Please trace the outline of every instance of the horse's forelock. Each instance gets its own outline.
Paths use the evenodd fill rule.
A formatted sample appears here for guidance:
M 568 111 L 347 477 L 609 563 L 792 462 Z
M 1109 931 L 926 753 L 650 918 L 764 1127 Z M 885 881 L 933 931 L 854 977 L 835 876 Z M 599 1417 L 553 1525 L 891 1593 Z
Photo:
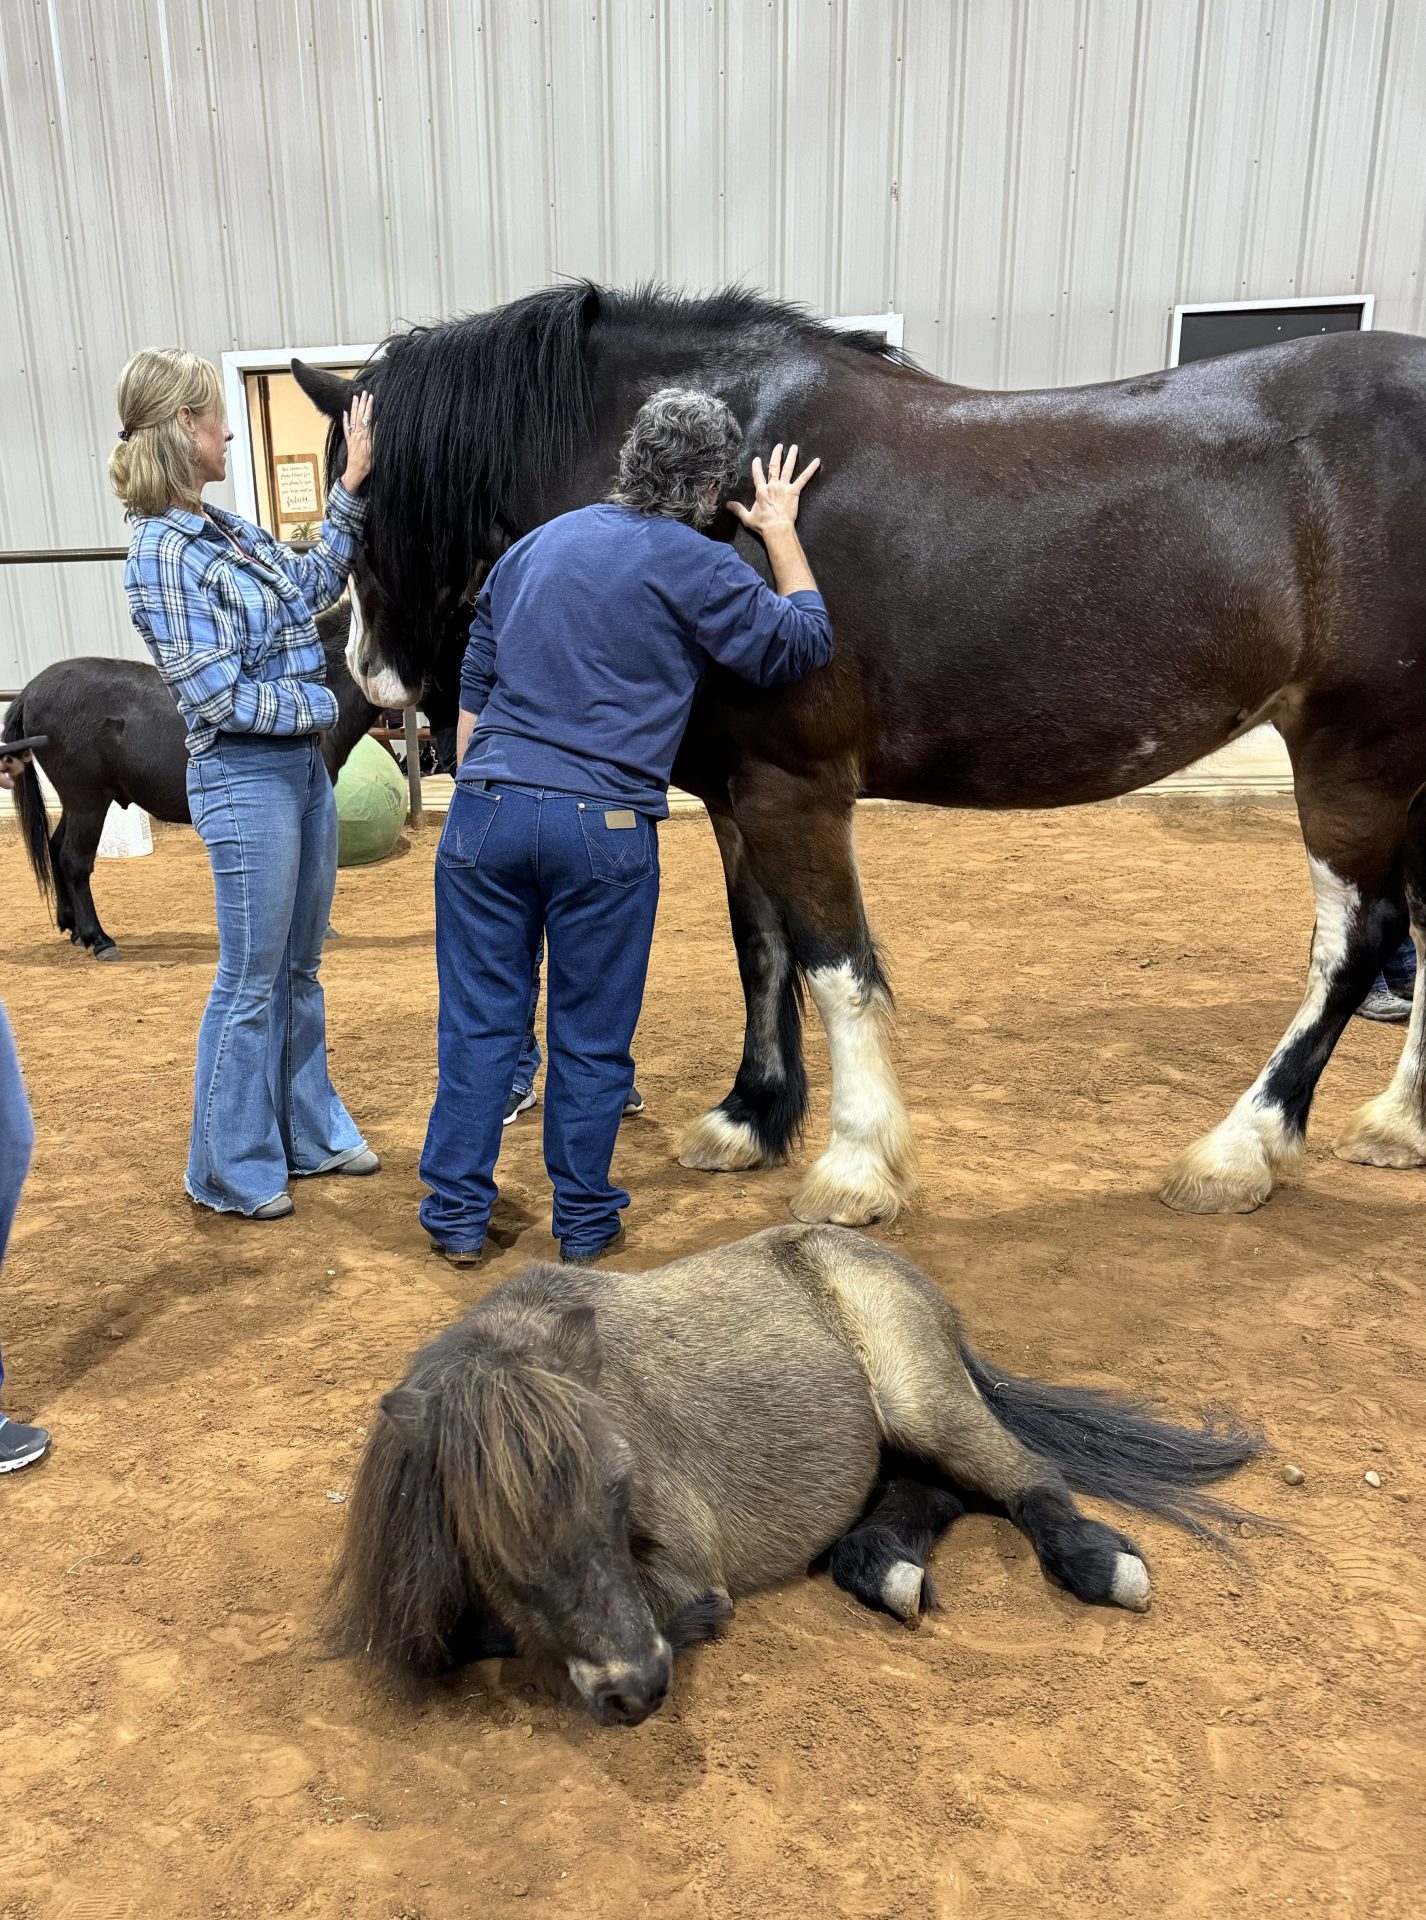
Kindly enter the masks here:
M 596 1493 L 597 1467 L 584 1419 L 589 1395 L 576 1381 L 529 1360 L 493 1358 L 467 1369 L 446 1384 L 441 1397 L 440 1456 L 448 1506 L 464 1546 L 477 1562 L 526 1575 L 540 1565 L 567 1515 L 586 1510 Z

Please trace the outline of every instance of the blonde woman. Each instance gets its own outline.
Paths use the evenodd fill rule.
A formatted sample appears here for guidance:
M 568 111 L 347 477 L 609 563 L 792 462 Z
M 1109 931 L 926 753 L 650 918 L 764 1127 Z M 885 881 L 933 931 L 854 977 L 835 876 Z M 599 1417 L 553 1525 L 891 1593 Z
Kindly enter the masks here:
M 109 464 L 110 480 L 133 525 L 124 583 L 134 621 L 188 726 L 188 790 L 193 822 L 208 848 L 214 878 L 220 949 L 217 977 L 200 1026 L 187 1191 L 201 1205 L 263 1221 L 292 1213 L 291 1175 L 375 1173 L 379 1165 L 329 1081 L 319 963 L 335 883 L 337 828 L 332 788 L 319 751 L 320 736 L 337 718 L 312 617 L 341 596 L 360 542 L 365 510 L 359 495 L 371 461 L 371 396 L 356 395 L 346 421 L 347 469 L 329 496 L 328 516 L 314 550 L 296 555 L 254 524 L 202 502 L 202 488 L 225 478 L 228 430 L 217 371 L 193 353 L 163 348 L 137 353 L 120 376 L 117 397 L 122 430 Z

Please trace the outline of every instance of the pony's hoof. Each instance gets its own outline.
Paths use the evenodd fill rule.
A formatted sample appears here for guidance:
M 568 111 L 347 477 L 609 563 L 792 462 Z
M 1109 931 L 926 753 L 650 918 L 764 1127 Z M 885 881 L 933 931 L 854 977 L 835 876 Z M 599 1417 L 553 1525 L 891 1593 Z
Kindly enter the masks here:
M 1256 1210 L 1269 1199 L 1274 1185 L 1272 1165 L 1263 1146 L 1254 1136 L 1237 1135 L 1229 1142 L 1212 1132 L 1189 1147 L 1171 1169 L 1159 1190 L 1159 1198 L 1174 1211 L 1197 1214 L 1246 1213 Z
M 96 945 L 93 951 L 93 956 L 96 961 L 105 962 L 117 962 L 123 957 L 116 943 L 101 947 Z
M 914 1171 L 908 1164 L 895 1167 L 884 1165 L 863 1148 L 833 1142 L 814 1165 L 791 1200 L 791 1211 L 796 1218 L 808 1224 L 830 1224 L 857 1227 L 894 1222 L 906 1205 L 917 1184 Z
M 917 1628 L 929 1602 L 925 1593 L 926 1579 L 925 1570 L 913 1562 L 902 1560 L 893 1563 L 883 1577 L 880 1588 L 880 1598 L 883 1606 L 910 1627 Z
M 713 1172 L 746 1171 L 764 1165 L 767 1158 L 763 1147 L 749 1123 L 732 1120 L 718 1107 L 696 1119 L 686 1131 L 678 1157 L 680 1164 L 690 1169 Z
M 1116 1555 L 1109 1596 L 1113 1603 L 1123 1608 L 1143 1613 L 1149 1609 L 1151 1598 L 1151 1586 L 1149 1574 L 1144 1562 L 1134 1555 L 1122 1552 Z
M 1391 1089 L 1359 1108 L 1348 1122 L 1334 1148 L 1337 1157 L 1357 1164 L 1400 1170 L 1419 1168 L 1426 1164 L 1426 1121 Z

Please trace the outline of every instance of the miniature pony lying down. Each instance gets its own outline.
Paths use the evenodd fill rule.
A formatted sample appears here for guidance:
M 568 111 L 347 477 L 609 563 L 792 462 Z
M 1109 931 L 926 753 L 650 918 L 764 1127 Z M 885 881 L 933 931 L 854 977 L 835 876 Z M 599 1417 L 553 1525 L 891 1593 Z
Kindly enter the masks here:
M 967 1346 L 955 1311 L 919 1269 L 868 1237 L 841 1228 L 785 1226 L 636 1275 L 536 1263 L 492 1293 L 415 1357 L 402 1384 L 386 1394 L 360 1466 L 332 1595 L 330 1634 L 337 1651 L 367 1659 L 405 1690 L 472 1659 L 520 1651 L 605 1723 L 637 1725 L 667 1697 L 674 1651 L 723 1628 L 737 1596 L 802 1571 L 823 1555 L 843 1588 L 913 1624 L 934 1598 L 924 1566 L 937 1536 L 973 1500 L 993 1503 L 1028 1535 L 1045 1571 L 1080 1598 L 1144 1611 L 1150 1600 L 1149 1572 L 1130 1538 L 1078 1511 L 1071 1489 L 1163 1516 L 1196 1532 L 1237 1515 L 1198 1490 L 1256 1456 L 1262 1439 L 1237 1425 L 1181 1428 L 1105 1394 L 1015 1379 L 988 1365 Z

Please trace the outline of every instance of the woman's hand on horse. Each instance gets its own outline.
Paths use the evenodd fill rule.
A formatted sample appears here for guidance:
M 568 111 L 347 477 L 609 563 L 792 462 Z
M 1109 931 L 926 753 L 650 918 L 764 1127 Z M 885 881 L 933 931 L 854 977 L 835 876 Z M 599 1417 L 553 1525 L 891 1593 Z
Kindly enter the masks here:
M 727 501 L 729 508 L 742 524 L 762 537 L 780 528 L 795 526 L 802 490 L 820 468 L 820 459 L 814 457 L 798 476 L 796 472 L 798 446 L 794 442 L 785 453 L 780 442 L 769 456 L 766 474 L 760 458 L 755 457 L 751 466 L 756 498 L 751 509 L 734 500 Z
M 367 392 L 357 392 L 343 415 L 343 427 L 348 455 L 341 482 L 352 493 L 360 488 L 369 474 L 372 462 L 373 396 Z
M 15 780 L 21 777 L 25 769 L 31 762 L 32 756 L 28 750 L 17 754 L 6 754 L 0 750 L 0 790 L 12 791 Z

